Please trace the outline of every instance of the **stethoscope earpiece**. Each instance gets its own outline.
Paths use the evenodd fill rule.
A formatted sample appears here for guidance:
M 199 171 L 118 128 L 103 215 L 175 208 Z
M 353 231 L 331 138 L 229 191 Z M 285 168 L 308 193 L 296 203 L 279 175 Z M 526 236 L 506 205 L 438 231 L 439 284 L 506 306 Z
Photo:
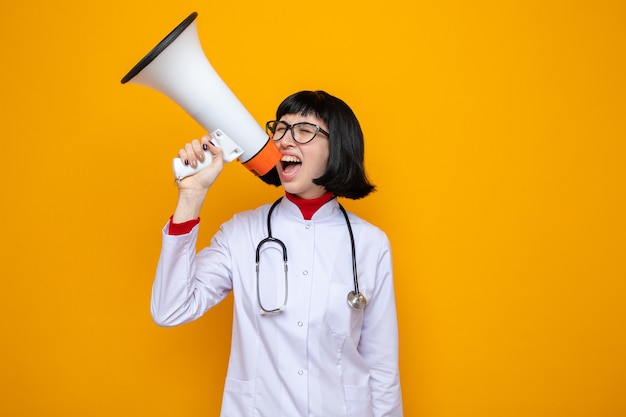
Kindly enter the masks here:
M 367 303 L 367 301 L 364 295 L 360 292 L 356 293 L 354 291 L 350 291 L 347 296 L 347 301 L 349 306 L 353 308 L 353 309 L 360 310 L 364 309 Z

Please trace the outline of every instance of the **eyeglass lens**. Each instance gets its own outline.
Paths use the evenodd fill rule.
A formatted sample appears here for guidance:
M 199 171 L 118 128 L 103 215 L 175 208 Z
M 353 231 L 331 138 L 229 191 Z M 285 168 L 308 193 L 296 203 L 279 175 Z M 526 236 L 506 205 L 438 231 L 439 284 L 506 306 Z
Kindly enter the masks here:
M 294 140 L 299 143 L 306 143 L 310 141 L 315 137 L 319 130 L 319 127 L 313 124 L 306 122 L 302 122 L 291 125 L 281 121 L 268 122 L 267 127 L 268 133 L 272 134 L 272 139 L 275 141 L 281 140 L 289 129 L 290 129 Z

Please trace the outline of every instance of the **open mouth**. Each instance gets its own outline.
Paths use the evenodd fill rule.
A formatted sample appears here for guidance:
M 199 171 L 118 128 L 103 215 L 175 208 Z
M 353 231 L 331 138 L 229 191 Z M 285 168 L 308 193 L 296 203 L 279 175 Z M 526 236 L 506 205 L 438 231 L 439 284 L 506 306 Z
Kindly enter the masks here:
M 296 173 L 299 169 L 302 163 L 300 159 L 294 156 L 288 155 L 284 155 L 281 160 L 281 167 L 283 174 L 288 176 Z

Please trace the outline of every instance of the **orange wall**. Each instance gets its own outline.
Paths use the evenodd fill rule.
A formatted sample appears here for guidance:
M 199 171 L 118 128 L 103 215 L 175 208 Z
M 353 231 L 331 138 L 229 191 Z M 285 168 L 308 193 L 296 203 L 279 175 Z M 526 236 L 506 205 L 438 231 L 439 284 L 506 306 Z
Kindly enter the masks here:
M 169 165 L 180 144 L 203 133 L 197 125 L 168 99 L 144 87 L 120 84 L 121 77 L 180 20 L 197 10 L 200 38 L 212 65 L 260 123 L 272 117 L 279 100 L 299 89 L 325 89 L 352 104 L 366 131 L 368 171 L 380 190 L 374 196 L 345 205 L 385 230 L 393 243 L 401 338 L 401 364 L 406 416 L 451 417 L 626 416 L 626 333 L 626 219 L 626 101 L 625 6 L 620 1 L 370 1 L 262 2 L 246 0 L 225 2 L 96 0 L 87 2 L 4 2 L 0 12 L 2 40 L 0 139 L 3 179 L 0 314 L 0 414 L 4 416 L 217 416 L 228 352 L 231 300 L 193 324 L 166 330 L 152 324 L 148 308 L 151 284 L 160 244 L 160 229 L 172 211 L 176 196 Z M 278 195 L 236 163 L 228 165 L 204 212 L 201 241 L 207 243 L 213 231 L 234 212 L 268 202 Z

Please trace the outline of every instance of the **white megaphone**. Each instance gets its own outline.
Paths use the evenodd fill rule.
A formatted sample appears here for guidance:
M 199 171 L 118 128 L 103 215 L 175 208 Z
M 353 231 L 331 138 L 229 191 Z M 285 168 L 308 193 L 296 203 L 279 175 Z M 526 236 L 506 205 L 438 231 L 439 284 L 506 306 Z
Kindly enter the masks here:
M 277 147 L 217 74 L 205 56 L 200 44 L 195 21 L 197 13 L 193 12 L 171 32 L 122 78 L 122 85 L 128 82 L 150 87 L 166 95 L 180 106 L 210 134 L 212 143 L 222 148 L 225 162 L 229 162 L 237 158 L 245 167 L 258 176 L 264 176 L 280 161 L 281 155 Z M 212 158 L 208 157 L 195 168 L 183 164 L 180 158 L 174 158 L 173 167 L 175 178 L 181 179 L 197 172 L 210 163 Z

